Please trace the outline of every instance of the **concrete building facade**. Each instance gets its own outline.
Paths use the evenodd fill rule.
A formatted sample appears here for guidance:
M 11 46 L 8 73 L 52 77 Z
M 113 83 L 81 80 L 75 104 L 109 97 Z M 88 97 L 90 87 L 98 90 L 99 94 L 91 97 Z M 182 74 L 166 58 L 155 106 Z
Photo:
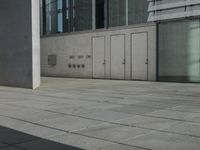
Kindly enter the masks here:
M 98 0 L 23 0 L 19 1 L 13 0 L 1 0 L 0 5 L 0 16 L 1 20 L 5 20 L 0 26 L 0 84 L 4 85 L 34 88 L 38 87 L 40 82 L 40 68 L 41 66 L 41 76 L 67 77 L 105 79 L 136 80 L 192 82 L 200 82 L 200 0 Z M 39 39 L 39 29 L 41 37 Z M 39 19 L 41 23 L 39 28 Z
M 128 80 L 138 80 L 192 82 L 200 82 L 200 28 L 199 24 L 200 8 L 200 0 L 194 0 L 126 0 L 122 1 L 118 0 L 99 0 L 77 1 L 59 0 L 55 2 L 55 0 L 46 0 L 43 4 L 43 23 L 43 35 L 41 41 L 42 57 L 42 75 L 47 76 L 74 77 L 83 78 L 117 79 Z M 52 11 L 59 13 L 53 16 Z M 49 8 L 49 3 L 53 4 L 53 7 Z M 66 15 L 60 14 L 60 12 L 68 13 Z M 51 65 L 52 60 L 56 61 Z M 67 11 L 58 11 L 63 9 Z M 67 9 L 65 6 L 67 2 Z
M 147 24 L 143 26 L 137 26 L 125 28 L 102 30 L 103 31 L 82 33 L 65 35 L 61 36 L 46 37 L 41 39 L 42 54 L 41 58 L 42 66 L 42 74 L 45 76 L 89 78 L 106 79 L 123 79 L 147 80 L 151 80 L 155 81 L 156 79 L 156 28 L 154 24 Z M 53 54 L 56 58 L 56 63 L 51 66 L 51 61 Z M 140 68 L 137 68 L 139 64 Z M 138 50 L 139 48 L 140 52 Z
M 42 75 L 46 76 L 86 78 L 109 79 L 134 80 L 147 80 L 156 81 L 156 23 L 147 23 L 148 15 L 148 2 L 145 0 L 138 1 L 134 0 L 119 1 L 121 0 L 88 0 L 74 1 L 71 3 L 67 0 L 61 0 L 55 1 L 47 0 L 42 3 L 43 16 L 43 35 L 41 39 L 41 46 L 42 52 L 41 59 Z M 64 16 L 59 9 L 65 9 L 67 10 L 63 12 L 68 14 Z M 49 12 L 55 12 L 59 14 L 55 15 Z M 48 6 L 52 3 L 52 7 Z M 57 26 L 55 30 L 55 25 Z M 53 63 L 52 61 L 57 61 Z

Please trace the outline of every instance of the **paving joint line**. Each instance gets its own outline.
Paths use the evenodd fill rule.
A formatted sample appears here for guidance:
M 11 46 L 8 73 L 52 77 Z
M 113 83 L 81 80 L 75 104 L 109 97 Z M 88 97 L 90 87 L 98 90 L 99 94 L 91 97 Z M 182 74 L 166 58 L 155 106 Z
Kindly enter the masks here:
M 133 127 L 141 129 L 144 129 L 156 131 L 166 133 L 176 134 L 181 135 L 188 136 L 196 138 L 200 138 L 200 136 L 196 136 L 188 134 L 183 134 L 175 132 L 161 130 L 149 128 L 135 126 L 133 125 L 129 125 L 113 122 L 111 122 L 103 120 L 95 119 L 86 117 L 80 116 L 69 114 L 62 113 L 60 114 L 64 114 L 68 116 L 72 116 L 81 118 L 89 120 L 98 121 L 111 124 L 116 125 L 124 126 L 129 127 Z M 52 112 L 51 110 L 50 112 Z
M 45 127 L 49 129 L 53 129 L 59 131 L 65 132 L 65 133 L 77 135 L 86 137 L 95 139 L 100 140 L 107 142 L 111 142 L 112 143 L 124 145 L 136 148 L 140 148 L 146 150 L 152 150 L 150 149 L 144 148 L 136 146 L 123 143 L 122 143 L 115 141 L 110 140 L 106 140 L 102 138 L 98 138 L 90 136 L 80 134 L 75 132 L 71 132 L 66 130 L 54 128 L 55 127 L 51 127 L 44 125 L 43 125 L 36 123 L 28 121 L 21 119 L 8 116 L 0 115 L 1 116 L 17 120 L 22 121 L 28 123 L 29 123 L 43 127 Z M 37 141 L 38 140 L 33 140 L 33 141 Z M 50 137 L 50 139 L 52 138 L 54 137 Z M 59 134 L 58 136 L 60 136 Z M 39 140 L 41 139 L 37 139 Z M 26 143 L 28 143 L 27 141 Z M 25 148 L 24 150 L 26 150 Z

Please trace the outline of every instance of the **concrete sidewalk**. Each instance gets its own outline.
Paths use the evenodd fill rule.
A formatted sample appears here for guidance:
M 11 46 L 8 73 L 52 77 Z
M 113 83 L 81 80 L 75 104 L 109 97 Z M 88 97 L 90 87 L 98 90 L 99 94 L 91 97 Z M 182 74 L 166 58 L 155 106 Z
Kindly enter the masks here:
M 42 87 L 34 91 L 30 90 L 5 87 L 0 87 L 0 150 L 200 150 L 200 84 L 188 84 L 170 83 L 148 82 L 124 81 L 90 80 L 80 79 L 42 78 Z

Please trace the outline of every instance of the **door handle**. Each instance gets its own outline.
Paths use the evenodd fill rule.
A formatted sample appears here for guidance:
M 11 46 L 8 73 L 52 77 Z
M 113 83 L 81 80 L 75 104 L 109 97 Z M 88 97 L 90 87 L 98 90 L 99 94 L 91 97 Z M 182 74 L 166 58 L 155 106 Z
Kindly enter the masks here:
M 147 58 L 145 64 L 148 64 L 148 60 Z
M 106 64 L 106 60 L 104 60 L 102 64 L 105 65 Z
M 126 65 L 124 64 L 126 64 L 126 60 L 124 59 L 122 64 Z

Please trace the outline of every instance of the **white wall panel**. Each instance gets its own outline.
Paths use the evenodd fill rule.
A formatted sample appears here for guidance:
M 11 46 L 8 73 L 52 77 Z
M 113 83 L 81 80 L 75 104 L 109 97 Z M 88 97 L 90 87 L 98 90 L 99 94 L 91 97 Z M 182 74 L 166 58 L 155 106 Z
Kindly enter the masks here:
M 89 78 L 93 78 L 93 68 L 97 69 L 95 75 L 97 77 L 102 77 L 104 72 L 100 71 L 98 75 L 98 69 L 103 70 L 102 61 L 104 55 L 103 48 L 105 44 L 105 62 L 106 60 L 105 69 L 105 78 L 110 79 L 111 75 L 111 63 L 113 63 L 113 56 L 118 62 L 112 68 L 117 70 L 123 66 L 123 71 L 125 73 L 119 78 L 129 80 L 131 79 L 131 36 L 133 33 L 144 32 L 148 32 L 148 54 L 149 58 L 148 73 L 148 80 L 156 80 L 156 28 L 155 24 L 143 24 L 145 25 L 138 26 L 122 27 L 113 29 L 101 30 L 94 32 L 67 34 L 45 37 L 41 38 L 41 48 L 42 54 L 41 58 L 42 64 L 42 75 L 45 76 L 66 77 Z M 53 54 L 57 55 L 57 66 L 52 66 L 48 65 L 48 56 Z M 123 59 L 117 58 L 121 56 L 126 60 L 126 65 L 123 65 Z M 86 66 L 83 69 L 82 67 L 78 68 L 77 66 L 82 64 Z M 93 50 L 99 51 L 93 57 Z M 99 66 L 94 66 L 93 67 L 94 63 L 99 64 Z M 104 44 L 102 36 L 106 39 Z M 72 67 L 68 68 L 70 64 Z M 100 37 L 95 39 L 94 37 Z M 116 51 L 120 49 L 122 51 Z M 97 59 L 97 55 L 100 57 Z M 111 49 L 112 51 L 112 57 L 111 54 Z M 75 65 L 75 68 L 72 66 Z

